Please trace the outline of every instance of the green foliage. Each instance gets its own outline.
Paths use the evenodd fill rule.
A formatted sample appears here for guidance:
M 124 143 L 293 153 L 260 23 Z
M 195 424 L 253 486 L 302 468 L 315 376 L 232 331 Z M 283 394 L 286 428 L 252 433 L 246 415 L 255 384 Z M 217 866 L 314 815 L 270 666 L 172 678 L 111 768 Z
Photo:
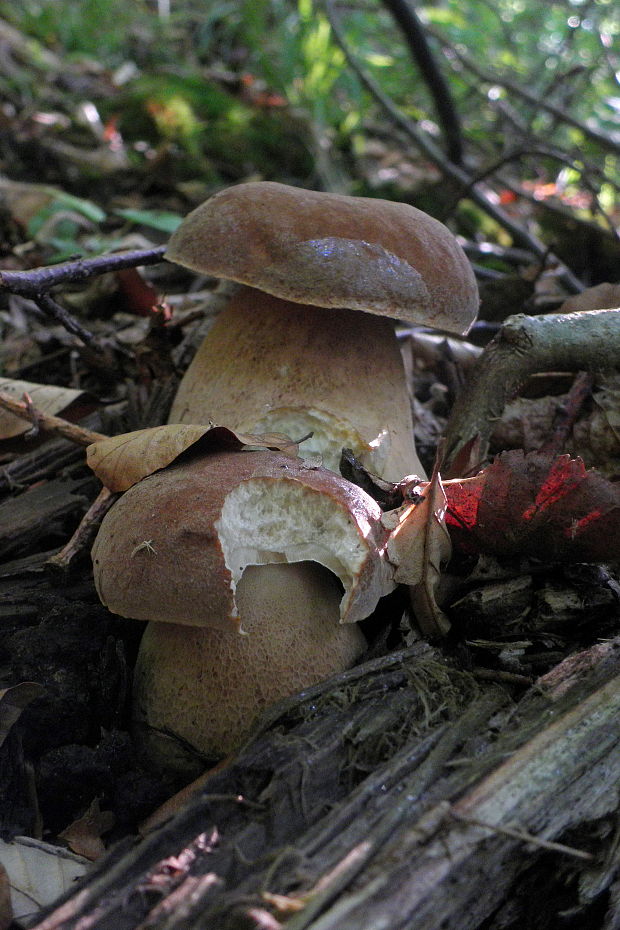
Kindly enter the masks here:
M 180 178 L 201 177 L 210 186 L 256 174 L 273 178 L 312 180 L 321 158 L 354 171 L 364 155 L 369 125 L 392 138 L 411 159 L 419 158 L 412 145 L 394 134 L 389 120 L 352 71 L 332 33 L 323 0 L 171 0 L 171 18 L 159 19 L 155 0 L 115 4 L 101 0 L 0 0 L 0 14 L 23 32 L 75 62 L 82 56 L 96 58 L 109 70 L 131 61 L 136 73 L 117 94 L 98 103 L 104 118 L 115 117 L 135 159 L 143 142 L 155 149 L 169 147 L 181 156 L 174 164 Z M 510 82 L 608 134 L 618 133 L 620 101 L 613 48 L 620 35 L 620 8 L 616 0 L 492 0 L 430 0 L 415 7 L 427 27 L 433 52 L 448 81 L 463 125 L 469 169 L 482 172 L 509 153 L 505 170 L 516 183 L 533 177 L 560 181 L 569 194 L 583 189 L 585 175 L 606 211 L 617 207 L 618 156 L 603 152 L 586 134 L 512 92 Z M 428 129 L 440 145 L 441 131 L 430 95 L 397 25 L 379 0 L 366 0 L 357 4 L 336 4 L 346 43 L 358 63 L 409 118 Z M 376 180 L 352 178 L 358 192 L 378 193 Z M 35 71 L 30 92 L 37 92 Z
M 122 209 L 114 211 L 115 215 L 119 216 L 131 223 L 152 228 L 166 233 L 170 235 L 177 229 L 183 219 L 179 214 L 168 211 L 137 209 Z
M 4 0 L 0 4 L 0 15 L 24 32 L 35 37 L 44 45 L 70 55 L 88 55 L 97 58 L 104 48 L 108 64 L 120 63 L 127 54 L 128 48 L 138 40 L 142 31 L 142 38 L 153 42 L 161 30 L 161 25 L 145 0 L 133 0 L 123 3 L 115 3 L 102 0 L 23 0 L 18 3 Z

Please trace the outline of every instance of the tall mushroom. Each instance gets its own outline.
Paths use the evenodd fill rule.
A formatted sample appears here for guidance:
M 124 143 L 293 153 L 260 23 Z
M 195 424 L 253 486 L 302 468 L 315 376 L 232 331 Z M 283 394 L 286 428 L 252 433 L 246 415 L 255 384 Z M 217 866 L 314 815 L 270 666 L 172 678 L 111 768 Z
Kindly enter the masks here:
M 118 615 L 151 621 L 143 638 L 135 674 L 134 717 L 143 751 L 154 764 L 194 774 L 193 766 L 225 755 L 244 738 L 262 707 L 349 666 L 362 653 L 366 641 L 354 622 L 370 615 L 379 598 L 394 587 L 384 553 L 386 538 L 377 504 L 360 489 L 324 468 L 308 468 L 301 460 L 270 452 L 216 452 L 193 458 L 157 472 L 132 486 L 105 516 L 92 552 L 96 587 L 102 602 Z
M 218 317 L 185 375 L 172 408 L 170 422 L 204 422 L 207 418 L 234 428 L 256 432 L 279 431 L 295 437 L 314 433 L 303 449 L 322 454 L 325 466 L 337 470 L 342 446 L 350 447 L 370 471 L 395 481 L 410 473 L 423 474 L 414 446 L 411 405 L 392 319 L 465 333 L 477 314 L 478 291 L 471 267 L 455 238 L 441 223 L 407 204 L 309 191 L 271 182 L 251 182 L 221 191 L 187 216 L 170 240 L 165 258 L 197 271 L 244 284 Z

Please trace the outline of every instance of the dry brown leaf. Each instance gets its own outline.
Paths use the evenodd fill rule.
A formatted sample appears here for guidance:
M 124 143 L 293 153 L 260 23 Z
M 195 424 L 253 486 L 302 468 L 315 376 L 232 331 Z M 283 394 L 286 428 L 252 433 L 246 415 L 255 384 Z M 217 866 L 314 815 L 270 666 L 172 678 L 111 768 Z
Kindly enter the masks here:
M 36 216 L 58 196 L 60 192 L 49 186 L 23 182 L 18 182 L 4 178 L 0 180 L 0 193 L 4 206 L 17 221 L 26 227 L 33 217 Z
M 113 492 L 124 492 L 147 476 L 173 463 L 180 455 L 194 447 L 203 451 L 218 449 L 245 450 L 270 449 L 297 457 L 298 446 L 288 437 L 277 433 L 257 435 L 245 434 L 217 425 L 170 424 L 123 434 L 96 442 L 86 449 L 87 463 L 106 487 Z
M 620 284 L 602 283 L 586 289 L 582 292 L 566 299 L 561 306 L 559 312 L 564 313 L 569 313 L 602 309 L 612 309 L 620 307 Z
M 57 415 L 66 410 L 77 401 L 86 397 L 85 392 L 73 389 L 5 378 L 0 378 L 0 391 L 9 395 L 17 400 L 23 400 L 24 394 L 28 394 L 32 400 L 34 406 L 41 412 L 52 415 Z M 0 439 L 8 439 L 22 435 L 30 430 L 32 426 L 28 421 L 18 417 L 6 410 L 0 408 Z
M 11 891 L 9 877 L 4 867 L 0 864 L 0 930 L 8 930 L 13 921 L 13 911 L 11 901 Z
M 105 846 L 101 839 L 101 835 L 109 830 L 114 826 L 116 819 L 112 811 L 100 811 L 99 798 L 95 798 L 85 813 L 69 825 L 65 830 L 58 834 L 59 838 L 65 841 L 73 852 L 91 861 L 95 861 L 105 853 Z
M 385 515 L 384 523 L 391 531 L 387 546 L 388 559 L 395 566 L 394 581 L 410 585 L 412 604 L 419 625 L 425 635 L 435 639 L 445 636 L 450 627 L 449 621 L 436 603 L 436 594 L 441 574 L 441 566 L 450 559 L 451 551 L 451 540 L 445 524 L 446 498 L 439 472 L 435 469 L 432 479 L 425 488 L 421 501 L 406 504 L 397 511 Z
M 45 688 L 37 682 L 22 682 L 0 691 L 0 746 L 3 744 L 11 728 L 18 720 L 26 706 L 45 692 Z

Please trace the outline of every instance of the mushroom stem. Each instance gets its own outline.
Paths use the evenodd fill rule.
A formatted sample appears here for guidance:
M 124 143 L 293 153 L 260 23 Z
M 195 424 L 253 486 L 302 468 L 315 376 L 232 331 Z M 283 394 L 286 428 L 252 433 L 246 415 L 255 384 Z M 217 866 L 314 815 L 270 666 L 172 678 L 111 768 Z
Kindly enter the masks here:
M 280 432 L 293 436 L 313 434 L 302 446 L 303 455 L 320 455 L 325 466 L 337 472 L 342 448 L 351 448 L 369 471 L 396 482 L 406 474 L 425 476 L 414 446 L 411 408 L 402 359 L 391 319 L 345 309 L 337 311 L 283 300 L 249 287 L 242 287 L 221 313 L 184 376 L 171 411 L 170 422 L 197 423 L 210 419 L 245 432 Z
M 333 573 L 313 562 L 252 566 L 245 569 L 236 593 L 243 635 L 227 630 L 189 628 L 167 623 L 150 623 L 143 638 L 134 679 L 134 733 L 143 754 L 158 767 L 168 768 L 173 757 L 175 768 L 190 778 L 206 764 L 233 751 L 246 737 L 260 713 L 272 703 L 350 666 L 363 652 L 366 642 L 357 624 L 338 624 L 341 588 Z

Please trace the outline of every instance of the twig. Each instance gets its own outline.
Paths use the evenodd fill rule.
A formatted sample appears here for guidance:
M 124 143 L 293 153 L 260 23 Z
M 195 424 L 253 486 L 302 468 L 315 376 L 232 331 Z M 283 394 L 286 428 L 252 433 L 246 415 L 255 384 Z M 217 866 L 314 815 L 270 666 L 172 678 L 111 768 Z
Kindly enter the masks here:
M 0 271 L 0 286 L 15 294 L 33 299 L 36 299 L 53 287 L 66 281 L 83 282 L 92 277 L 109 272 L 137 266 L 154 264 L 162 261 L 166 246 L 162 246 L 152 249 L 106 254 L 87 259 L 80 259 L 26 271 Z
M 550 434 L 540 451 L 557 454 L 561 453 L 586 400 L 591 397 L 594 379 L 590 373 L 584 372 L 579 372 L 576 377 L 565 401 L 556 410 Z
M 49 317 L 59 323 L 69 332 L 77 336 L 87 345 L 92 348 L 96 348 L 96 340 L 94 335 L 90 331 L 86 329 L 59 304 L 48 294 L 41 294 L 32 298 L 39 308 Z
M 494 833 L 511 837 L 546 850 L 557 852 L 587 861 L 592 861 L 595 857 L 587 852 L 564 844 L 542 839 L 526 831 L 508 826 L 501 826 L 483 822 L 460 813 L 450 806 L 449 810 L 450 816 L 456 820 L 465 824 L 482 828 Z
M 602 148 L 615 153 L 620 153 L 620 140 L 616 137 L 611 137 L 578 120 L 562 109 L 549 102 L 548 99 L 541 99 L 521 86 L 508 79 L 496 74 L 492 74 L 479 67 L 462 49 L 450 44 L 437 30 L 427 25 L 427 31 L 445 46 L 449 48 L 452 54 L 471 72 L 480 80 L 495 86 L 500 86 L 509 91 L 514 96 L 520 97 L 540 110 L 548 113 L 558 120 L 579 130 L 583 135 L 599 144 Z
M 25 402 L 19 401 L 6 392 L 0 392 L 0 406 L 18 417 L 31 423 L 37 428 L 56 433 L 81 446 L 86 446 L 107 437 L 103 434 L 83 428 L 64 419 L 53 415 L 47 414 L 33 407 L 32 402 L 28 396 Z
M 83 282 L 94 276 L 141 265 L 153 264 L 162 261 L 165 250 L 165 246 L 152 249 L 108 254 L 86 259 L 71 261 L 48 267 L 39 268 L 28 271 L 0 271 L 0 288 L 20 296 L 33 300 L 45 315 L 60 323 L 67 331 L 78 337 L 92 349 L 98 350 L 97 338 L 49 295 L 48 290 L 63 282 Z
M 476 437 L 480 437 L 480 456 L 485 457 L 494 420 L 500 416 L 507 400 L 514 396 L 529 376 L 538 372 L 553 370 L 572 371 L 590 370 L 596 371 L 620 368 L 620 308 L 528 317 L 523 314 L 509 317 L 481 355 L 473 374 L 456 400 L 446 428 L 446 454 L 443 471 L 447 478 L 450 474 L 446 466 L 453 462 L 458 452 Z
M 458 184 L 474 202 L 512 236 L 514 242 L 531 250 L 536 257 L 541 258 L 547 255 L 547 247 L 536 237 L 508 217 L 490 198 L 480 185 L 473 183 L 469 173 L 447 159 L 427 134 L 418 129 L 415 123 L 404 115 L 373 79 L 361 66 L 350 50 L 334 8 L 334 0 L 325 0 L 325 6 L 335 39 L 342 49 L 350 66 L 362 84 L 384 109 L 397 126 L 401 128 L 421 151 L 434 163 L 445 176 Z M 579 293 L 584 289 L 583 283 L 562 263 L 558 262 L 562 268 L 561 277 L 566 287 L 572 292 Z
M 75 531 L 69 540 L 59 551 L 45 561 L 45 565 L 55 570 L 66 572 L 77 557 L 90 547 L 105 515 L 118 498 L 118 494 L 113 493 L 104 487 L 84 515 Z

